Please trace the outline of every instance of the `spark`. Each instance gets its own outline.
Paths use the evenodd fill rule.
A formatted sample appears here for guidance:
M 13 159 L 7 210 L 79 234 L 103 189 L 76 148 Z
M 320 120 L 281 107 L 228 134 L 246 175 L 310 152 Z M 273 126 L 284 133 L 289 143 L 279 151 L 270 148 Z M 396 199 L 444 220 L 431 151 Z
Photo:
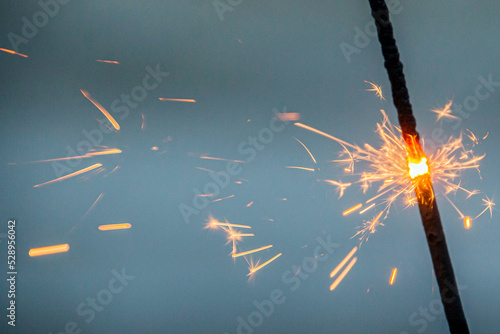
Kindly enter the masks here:
M 196 100 L 192 99 L 182 99 L 166 98 L 159 98 L 159 100 L 164 101 L 170 101 L 181 102 L 185 102 L 196 103 Z
M 357 251 L 358 249 L 358 247 L 354 247 L 339 264 L 330 274 L 330 277 L 333 278 L 340 270 L 350 259 Z
M 343 271 L 336 280 L 332 283 L 330 287 L 330 291 L 333 291 L 338 285 L 345 277 L 357 261 L 357 257 L 355 257 Z
M 397 274 L 397 268 L 395 268 L 392 270 L 392 274 L 391 275 L 389 284 L 392 285 L 393 285 L 394 282 Z
M 363 241 L 367 241 L 369 237 L 369 235 L 375 233 L 378 226 L 385 226 L 380 218 L 384 212 L 385 211 L 381 211 L 372 221 L 367 221 L 363 223 L 362 227 L 359 228 L 358 231 L 353 237 L 360 235 L 359 239 L 362 243 Z
M 359 212 L 359 214 L 362 214 L 370 209 L 375 206 L 375 203 L 372 203 L 371 205 L 364 209 Z
M 301 117 L 300 113 L 275 113 L 276 116 L 278 120 L 283 121 L 295 121 L 300 120 Z
M 151 146 L 151 150 L 156 151 L 160 150 L 159 149 L 157 146 L 153 146 L 152 148 Z
M 216 202 L 231 198 L 235 196 L 234 194 L 226 197 L 213 200 L 212 202 Z
M 351 214 L 351 213 L 356 211 L 362 207 L 362 204 L 360 203 L 355 206 L 351 208 L 344 211 L 343 214 L 345 216 Z
M 312 168 L 303 167 L 295 166 L 285 166 L 285 168 L 294 169 L 298 169 L 303 170 L 310 171 L 314 172 L 316 170 Z
M 142 118 L 141 130 L 144 130 L 146 128 L 145 121 L 145 117 L 143 113 L 141 114 Z
M 121 64 L 117 61 L 103 60 L 95 60 L 98 62 L 113 64 Z
M 32 257 L 47 255 L 65 252 L 67 252 L 70 248 L 69 244 L 59 244 L 61 245 L 56 245 L 37 248 L 33 248 L 29 250 L 29 256 Z
M 315 158 L 307 147 L 298 139 L 294 137 L 294 139 L 300 143 L 308 153 L 315 164 L 317 163 Z
M 352 185 L 352 183 L 343 183 L 339 181 L 339 182 L 332 180 L 323 180 L 323 182 L 326 182 L 331 184 L 337 186 L 337 191 L 339 191 L 339 200 L 344 194 L 345 189 Z
M 242 252 L 240 253 L 236 253 L 232 254 L 232 256 L 233 258 L 242 256 L 250 254 L 257 252 L 273 247 L 273 245 L 268 245 L 259 248 L 247 251 Z
M 452 111 L 450 108 L 452 105 L 453 101 L 450 100 L 445 106 L 443 109 L 433 109 L 430 111 L 437 113 L 437 117 L 436 122 L 440 120 L 441 118 L 458 119 L 459 119 L 459 117 L 452 115 Z
M 248 275 L 246 276 L 248 276 L 254 273 L 263 268 L 269 264 L 274 261 L 283 254 L 281 253 L 278 254 L 267 261 L 261 264 L 262 265 L 258 265 L 255 267 L 250 267 L 249 270 L 250 271 Z
M 113 224 L 101 225 L 97 228 L 102 231 L 114 230 L 123 229 L 127 229 L 131 228 L 131 224 L 129 223 L 122 223 L 118 224 Z
M 81 170 L 75 172 L 56 179 L 40 184 L 39 184 L 32 187 L 39 187 L 56 182 L 60 181 L 79 175 L 97 168 L 101 167 L 103 165 L 100 163 L 98 163 L 91 166 L 85 168 Z
M 365 80 L 365 82 L 369 84 L 373 88 L 365 90 L 368 91 L 372 91 L 376 93 L 376 96 L 380 98 L 380 99 L 385 101 L 385 99 L 382 93 L 382 91 L 381 86 L 378 86 L 375 84 Z
M 111 123 L 117 131 L 120 130 L 120 126 L 107 110 L 98 102 L 94 99 L 92 97 L 88 92 L 82 89 L 81 90 L 82 94 L 100 110 L 104 115 Z
M 247 207 L 249 207 L 253 205 L 255 203 L 253 201 L 249 202 L 246 206 Z
M 93 209 L 96 205 L 103 197 L 104 193 L 101 193 L 94 202 L 84 215 L 83 217 L 87 216 Z
M 470 229 L 471 225 L 471 218 L 467 216 L 468 217 L 465 217 L 464 221 L 464 225 L 466 229 Z
M 207 222 L 206 228 L 216 228 L 219 226 L 233 227 L 242 228 L 251 229 L 251 226 L 235 224 L 231 224 L 226 221 L 227 222 L 223 223 L 218 221 L 214 218 L 210 216 L 209 219 L 208 224 Z
M 12 54 L 27 58 L 28 58 L 28 56 L 24 54 L 19 53 L 12 50 L 1 48 L 0 47 L 0 51 L 2 51 Z
M 214 160 L 223 161 L 233 162 L 240 163 L 246 163 L 246 161 L 238 160 L 226 159 L 222 158 L 212 157 L 204 155 L 200 156 L 200 159 Z
M 468 129 L 465 130 L 468 131 L 469 134 L 467 134 L 468 137 L 473 143 L 478 144 L 479 144 L 479 140 L 478 139 L 473 132 Z
M 493 206 L 495 206 L 495 204 L 492 199 L 491 201 L 485 194 L 486 199 L 482 199 L 482 201 L 486 204 L 482 204 L 486 206 L 486 207 L 481 213 L 474 218 L 474 220 L 478 218 L 484 213 L 488 210 L 490 211 L 490 218 L 492 218 L 492 214 Z
M 87 158 L 91 158 L 97 156 L 116 154 L 122 153 L 123 152 L 119 149 L 114 148 L 112 149 L 106 149 L 99 151 L 94 151 L 78 156 L 66 157 L 62 158 L 48 159 L 44 160 L 32 161 L 34 163 L 46 162 L 59 161 L 77 159 Z

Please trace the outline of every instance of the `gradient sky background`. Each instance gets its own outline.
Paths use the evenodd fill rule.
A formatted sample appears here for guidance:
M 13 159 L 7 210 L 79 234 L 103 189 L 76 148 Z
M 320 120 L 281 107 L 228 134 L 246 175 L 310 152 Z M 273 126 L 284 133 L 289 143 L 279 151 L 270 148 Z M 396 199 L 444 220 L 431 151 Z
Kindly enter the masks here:
M 225 187 L 219 197 L 236 196 L 211 204 L 186 224 L 178 208 L 181 203 L 191 204 L 195 188 L 202 189 L 211 179 L 200 167 L 219 171 L 225 169 L 225 162 L 198 159 L 201 154 L 230 159 L 246 160 L 238 151 L 238 145 L 269 125 L 273 108 L 301 113 L 301 122 L 353 143 L 380 144 L 374 130 L 384 108 L 393 122 L 398 122 L 378 41 L 374 38 L 348 62 L 339 47 L 343 42 L 354 45 L 355 27 L 364 28 L 371 20 L 368 1 L 243 1 L 219 18 L 212 1 L 72 1 L 67 4 L 18 51 L 30 58 L 0 52 L 1 184 L 1 233 L 5 233 L 8 218 L 17 218 L 17 325 L 13 333 L 60 333 L 71 320 L 85 333 L 237 333 L 238 317 L 246 318 L 256 309 L 252 301 L 269 299 L 272 290 L 281 289 L 286 299 L 253 333 L 416 333 L 423 328 L 421 314 L 410 323 L 411 314 L 433 303 L 439 296 L 418 210 L 397 202 L 384 224 L 357 253 L 358 262 L 337 289 L 330 293 L 330 272 L 359 241 L 351 237 L 363 220 L 360 215 L 342 216 L 344 210 L 369 198 L 354 186 L 339 200 L 335 188 L 317 179 L 352 180 L 331 162 L 342 148 L 337 143 L 289 124 L 233 179 L 249 181 Z M 466 201 L 462 193 L 451 197 L 464 213 L 475 217 L 483 208 L 481 198 L 496 196 L 498 189 L 500 86 L 455 130 L 451 122 L 438 122 L 430 109 L 442 107 L 453 98 L 455 106 L 474 93 L 481 76 L 500 83 L 500 3 L 496 1 L 459 1 L 401 0 L 392 19 L 419 131 L 425 139 L 440 128 L 446 136 L 457 136 L 468 128 L 479 137 L 490 134 L 475 150 L 478 155 L 487 154 L 481 165 L 482 180 L 474 170 L 463 173 L 463 186 L 482 191 Z M 438 202 L 457 279 L 465 288 L 460 292 L 471 333 L 492 333 L 500 327 L 498 212 L 481 216 L 468 231 L 457 213 L 441 195 Z M 38 188 L 32 186 L 57 178 L 50 163 L 22 164 L 29 161 L 64 157 L 85 138 L 81 131 L 96 129 L 103 116 L 79 91 L 84 88 L 107 109 L 115 99 L 141 84 L 147 67 L 159 65 L 171 74 L 122 120 L 120 133 L 104 134 L 103 145 L 123 149 L 123 154 L 85 160 L 75 170 L 99 162 L 109 171 L 119 164 L 120 170 L 104 178 L 102 173 L 87 179 L 75 178 Z M 250 224 L 255 237 L 241 242 L 240 250 L 271 244 L 275 247 L 260 253 L 263 261 L 282 251 L 282 256 L 247 282 L 248 265 L 241 258 L 233 262 L 223 232 L 203 229 L 209 214 L 236 224 Z M 76 313 L 79 304 L 108 286 L 113 270 L 123 270 L 135 278 L 89 323 Z M 36 1 L 23 2 L 8 0 L 1 3 L 0 47 L 12 50 L 7 33 L 21 34 L 23 16 L 31 19 L 40 8 Z M 318 238 L 328 238 L 340 246 L 293 292 L 281 275 L 313 254 Z M 69 242 L 71 249 L 68 253 L 36 258 L 27 256 L 30 248 Z M 320 170 L 314 173 L 284 168 L 291 165 L 313 167 L 308 154 L 292 137 L 300 139 L 315 154 Z M 443 314 L 426 323 L 424 333 L 447 333 L 447 324 Z M 131 222 L 131 230 L 101 233 L 97 228 L 100 224 Z M 379 101 L 364 80 L 380 84 L 389 102 Z M 196 99 L 197 103 L 161 102 L 159 97 Z M 388 280 L 393 267 L 399 268 L 396 283 L 390 287 Z M 7 286 L 1 283 L 2 307 L 5 313 Z M 102 192 L 104 197 L 87 216 L 87 210 Z M 120 65 L 99 63 L 97 59 L 120 61 Z M 4 235 L 0 238 L 3 255 L 7 243 Z M 142 114 L 146 117 L 146 128 L 141 132 Z M 8 326 L 2 314 L 1 331 Z

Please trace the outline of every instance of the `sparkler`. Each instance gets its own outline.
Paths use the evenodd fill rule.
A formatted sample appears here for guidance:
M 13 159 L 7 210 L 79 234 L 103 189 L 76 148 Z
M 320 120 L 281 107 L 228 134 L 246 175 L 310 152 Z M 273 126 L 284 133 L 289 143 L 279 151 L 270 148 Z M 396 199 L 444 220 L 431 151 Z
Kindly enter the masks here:
M 424 229 L 426 233 L 428 243 L 441 296 L 451 333 L 469 333 L 467 322 L 463 310 L 454 273 L 445 238 L 435 197 L 430 174 L 428 170 L 422 174 L 423 170 L 421 168 L 412 181 L 417 199 Z M 409 96 L 403 71 L 403 66 L 399 59 L 399 52 L 393 34 L 393 30 L 389 15 L 389 11 L 384 0 L 369 0 L 372 12 L 377 28 L 378 35 L 385 61 L 385 66 L 387 70 L 391 84 L 393 100 L 398 113 L 403 139 L 406 145 L 408 163 L 426 164 L 426 157 L 420 145 L 419 135 L 416 129 L 416 123 L 409 100 Z M 452 298 L 445 296 L 448 291 L 452 293 Z

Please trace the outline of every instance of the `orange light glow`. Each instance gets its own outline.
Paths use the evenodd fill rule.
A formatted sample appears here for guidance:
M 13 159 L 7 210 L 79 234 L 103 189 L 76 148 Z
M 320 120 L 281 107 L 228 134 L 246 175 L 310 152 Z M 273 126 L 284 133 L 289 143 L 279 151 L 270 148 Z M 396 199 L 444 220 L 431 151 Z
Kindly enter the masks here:
M 95 60 L 98 62 L 106 63 L 115 64 L 119 64 L 119 63 L 118 61 L 102 60 Z
M 257 252 L 273 247 L 273 245 L 269 245 L 267 246 L 261 247 L 256 249 L 243 252 L 239 253 L 232 254 L 232 256 L 233 258 L 242 256 L 250 254 Z
M 40 184 L 33 186 L 34 187 L 40 187 L 49 184 L 67 179 L 84 173 L 95 169 L 100 167 L 103 165 L 100 163 L 98 163 L 83 169 L 75 172 L 56 179 Z
M 413 162 L 409 161 L 408 163 L 409 169 L 410 178 L 413 179 L 417 177 L 418 176 L 423 175 L 429 173 L 429 168 L 427 162 L 427 158 L 423 157 L 419 162 Z
M 119 125 L 116 121 L 111 115 L 99 102 L 92 98 L 92 96 L 86 91 L 81 89 L 82 94 L 100 110 L 104 115 L 111 123 L 117 131 L 120 130 L 120 126 Z
M 29 250 L 29 256 L 32 257 L 47 255 L 59 253 L 66 252 L 70 249 L 69 244 L 59 244 L 61 245 L 46 246 L 48 247 L 33 248 Z
M 343 271 L 336 280 L 332 283 L 330 287 L 330 291 L 333 291 L 340 283 L 345 277 L 357 261 L 357 257 L 355 257 Z
M 464 221 L 464 225 L 466 229 L 470 229 L 471 225 L 471 221 L 472 221 L 470 217 L 466 216 L 468 217 L 465 217 Z
M 28 56 L 24 54 L 18 53 L 12 50 L 1 48 L 0 47 L 0 51 L 2 51 L 12 54 L 27 58 L 28 58 Z
M 102 231 L 114 230 L 123 229 L 127 229 L 131 228 L 131 224 L 129 223 L 123 223 L 119 224 L 113 224 L 101 225 L 97 228 Z
M 394 282 L 397 274 L 397 268 L 394 268 L 392 271 L 391 277 L 390 278 L 390 282 L 389 282 L 391 286 Z
M 181 102 L 185 102 L 196 103 L 196 100 L 192 99 L 181 99 L 165 98 L 159 98 L 159 100 L 164 101 L 170 101 Z
M 351 214 L 351 213 L 356 211 L 362 207 L 362 204 L 361 203 L 351 208 L 344 211 L 343 214 L 345 216 Z
M 252 206 L 254 202 L 252 201 L 250 202 L 245 206 L 248 207 Z
M 269 264 L 275 260 L 283 254 L 281 253 L 278 254 L 269 260 L 263 263 L 262 264 L 255 267 L 251 267 L 250 269 L 250 273 L 247 275 L 250 275 L 261 269 Z
M 300 117 L 300 113 L 277 113 L 275 114 L 278 120 L 283 121 L 295 121 L 300 120 L 301 116 Z

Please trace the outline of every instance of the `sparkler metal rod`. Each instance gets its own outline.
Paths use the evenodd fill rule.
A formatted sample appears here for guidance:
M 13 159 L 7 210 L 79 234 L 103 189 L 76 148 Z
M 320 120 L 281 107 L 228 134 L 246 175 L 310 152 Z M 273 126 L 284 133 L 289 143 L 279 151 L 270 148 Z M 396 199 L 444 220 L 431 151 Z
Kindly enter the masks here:
M 427 173 L 418 177 L 416 190 L 421 218 L 426 235 L 445 313 L 451 333 L 469 333 L 468 327 L 461 301 L 439 213 L 435 198 L 430 175 Z M 377 28 L 378 36 L 381 46 L 386 68 L 391 84 L 393 101 L 398 113 L 399 122 L 402 130 L 404 140 L 409 150 L 409 155 L 421 152 L 419 135 L 416 129 L 416 121 L 413 115 L 403 69 L 390 20 L 388 8 L 384 0 L 369 0 L 373 17 Z

